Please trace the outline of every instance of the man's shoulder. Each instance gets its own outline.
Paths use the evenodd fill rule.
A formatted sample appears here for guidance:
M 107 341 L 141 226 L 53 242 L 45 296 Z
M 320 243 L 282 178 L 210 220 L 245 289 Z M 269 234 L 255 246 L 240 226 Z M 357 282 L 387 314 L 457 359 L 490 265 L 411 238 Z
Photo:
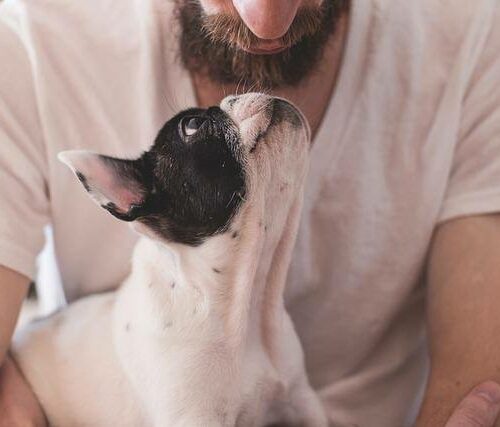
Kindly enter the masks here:
M 491 13 L 492 10 L 498 9 L 498 0 L 480 0 L 472 2 L 467 0 L 421 0 L 417 2 L 391 2 L 384 0 L 372 0 L 371 3 L 375 15 L 385 20 L 389 20 L 391 24 L 405 24 L 423 22 L 431 26 L 438 24 L 443 31 L 467 28 L 474 19 L 480 18 Z M 408 27 L 405 29 L 409 30 L 412 28 Z
M 462 0 L 422 0 L 415 2 L 389 2 L 385 0 L 372 0 L 374 21 L 378 28 L 377 32 L 386 35 L 406 47 L 440 49 L 444 53 L 455 54 L 468 40 L 472 43 L 481 41 L 481 35 L 493 28 L 494 23 L 499 24 L 499 4 L 497 0 L 480 0 L 476 1 Z
M 113 18 L 113 15 L 118 14 L 128 9 L 133 10 L 139 9 L 135 0 L 35 0 L 3 0 L 0 4 L 0 9 L 3 13 L 34 18 L 41 16 L 50 17 L 57 19 L 64 19 L 73 16 L 84 17 L 88 17 L 92 16 L 95 20 L 104 20 Z M 144 5 L 154 2 L 154 0 L 143 0 Z
M 138 2 L 134 0 L 4 0 L 0 6 L 0 23 L 5 23 L 15 32 L 20 33 L 25 41 L 29 39 L 36 45 L 42 45 L 48 41 L 56 41 L 61 45 L 74 43 L 76 48 L 80 47 L 80 43 L 100 48 L 113 47 L 129 49 L 140 37 L 140 33 L 145 28 L 144 21 L 149 19 L 148 14 L 156 13 L 158 7 L 155 0 L 142 0 Z

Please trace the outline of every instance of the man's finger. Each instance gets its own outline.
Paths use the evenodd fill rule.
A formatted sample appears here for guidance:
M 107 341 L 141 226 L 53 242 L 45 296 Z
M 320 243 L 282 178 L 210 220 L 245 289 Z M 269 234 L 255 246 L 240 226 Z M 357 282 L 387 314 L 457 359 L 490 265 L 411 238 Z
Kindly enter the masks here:
M 472 390 L 462 401 L 455 410 L 445 427 L 495 427 L 495 423 L 500 413 L 500 385 L 491 381 L 482 384 Z

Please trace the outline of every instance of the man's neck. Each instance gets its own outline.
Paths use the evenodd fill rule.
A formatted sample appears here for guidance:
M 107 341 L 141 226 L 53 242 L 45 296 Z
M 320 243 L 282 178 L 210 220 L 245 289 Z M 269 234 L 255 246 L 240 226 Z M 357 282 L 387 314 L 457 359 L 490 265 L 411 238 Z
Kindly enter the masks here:
M 334 92 L 337 79 L 341 66 L 343 54 L 348 32 L 349 15 L 347 11 L 339 19 L 335 32 L 327 43 L 323 56 L 317 67 L 310 76 L 298 85 L 293 87 L 279 88 L 271 92 L 272 95 L 283 97 L 289 100 L 299 107 L 307 118 L 311 126 L 313 137 L 315 136 Z M 231 94 L 252 91 L 252 87 L 244 87 L 244 85 L 223 85 L 212 81 L 206 77 L 198 75 L 193 75 L 192 80 L 198 104 L 201 108 L 206 108 L 212 105 L 218 105 L 225 96 Z

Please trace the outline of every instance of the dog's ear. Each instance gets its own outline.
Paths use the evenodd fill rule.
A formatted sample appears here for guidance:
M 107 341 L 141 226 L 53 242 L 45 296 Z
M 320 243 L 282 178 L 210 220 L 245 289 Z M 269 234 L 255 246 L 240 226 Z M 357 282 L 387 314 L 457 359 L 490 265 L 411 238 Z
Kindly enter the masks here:
M 121 220 L 132 221 L 138 217 L 145 200 L 147 192 L 142 171 L 140 160 L 125 160 L 101 155 L 86 151 L 74 150 L 76 151 L 66 151 L 59 153 L 58 158 L 72 170 L 90 195 L 99 205 Z

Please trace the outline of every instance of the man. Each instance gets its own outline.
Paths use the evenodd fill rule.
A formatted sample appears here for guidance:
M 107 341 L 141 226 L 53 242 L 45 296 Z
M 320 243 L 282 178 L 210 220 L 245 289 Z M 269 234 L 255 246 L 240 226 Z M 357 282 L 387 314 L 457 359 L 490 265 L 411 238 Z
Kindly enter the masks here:
M 310 378 L 322 398 L 333 424 L 377 427 L 496 426 L 500 402 L 500 352 L 498 302 L 500 298 L 500 57 L 500 8 L 495 0 L 466 1 L 300 0 L 106 0 L 81 2 L 7 0 L 0 8 L 0 266 L 0 359 L 5 359 L 0 384 L 0 426 L 43 425 L 43 417 L 32 395 L 6 354 L 16 319 L 30 279 L 35 275 L 34 260 L 42 244 L 42 226 L 51 221 L 55 231 L 56 252 L 68 300 L 114 287 L 126 274 L 135 235 L 94 208 L 55 159 L 58 150 L 80 148 L 131 156 L 149 145 L 162 122 L 181 107 L 216 105 L 225 94 L 253 90 L 266 90 L 294 101 L 309 119 L 314 136 L 311 169 L 302 224 L 287 290 L 287 303 L 304 346 Z

